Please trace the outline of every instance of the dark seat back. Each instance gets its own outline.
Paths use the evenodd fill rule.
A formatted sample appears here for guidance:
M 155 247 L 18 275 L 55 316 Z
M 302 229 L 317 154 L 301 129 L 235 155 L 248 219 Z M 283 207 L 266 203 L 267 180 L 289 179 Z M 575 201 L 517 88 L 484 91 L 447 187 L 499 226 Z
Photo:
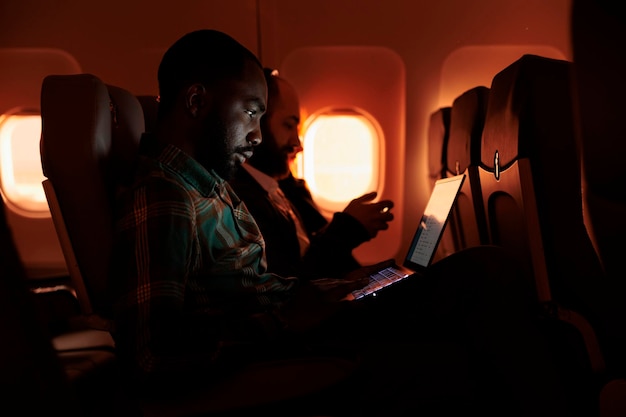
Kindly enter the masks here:
M 131 177 L 141 135 L 144 130 L 143 112 L 137 99 L 127 91 L 117 87 L 105 85 L 101 80 L 90 74 L 54 75 L 46 77 L 43 82 L 41 104 L 42 124 L 41 154 L 43 171 L 47 179 L 44 183 L 44 187 L 72 280 L 76 287 L 81 308 L 85 314 L 110 319 L 111 301 L 107 286 L 112 239 L 112 197 Z
M 446 167 L 446 153 L 448 144 L 450 124 L 451 107 L 440 107 L 439 109 L 430 114 L 428 129 L 428 155 L 429 177 L 429 184 L 431 191 L 437 180 L 445 177 Z M 445 232 L 437 248 L 434 261 L 444 258 L 454 251 L 455 244 L 452 235 Z
M 0 354 L 0 390 L 2 390 L 2 414 L 9 415 L 14 413 L 22 415 L 47 415 L 54 414 L 75 417 L 80 415 L 76 400 L 71 391 L 69 382 L 53 348 L 47 328 L 38 315 L 32 293 L 27 289 L 26 275 L 13 241 L 12 233 L 6 221 L 4 201 L 0 199 L 0 331 L 2 339 Z
M 626 82 L 624 78 L 626 71 L 626 12 L 620 4 L 606 0 L 573 0 L 572 5 L 571 27 L 574 73 L 574 106 L 579 118 L 578 132 L 582 153 L 583 175 L 582 187 L 585 221 L 595 247 L 598 252 L 606 274 L 606 295 L 603 299 L 603 314 L 612 332 L 611 353 L 606 362 L 622 377 L 626 376 L 626 300 L 626 238 L 626 186 L 623 182 L 623 159 L 626 152 L 624 117 L 626 113 Z M 626 401 L 621 401 L 622 410 L 626 408 Z
M 428 150 L 429 182 L 432 188 L 436 180 L 443 178 L 446 170 L 446 152 L 449 135 L 450 123 L 451 107 L 442 107 L 430 114 L 428 129 Z
M 450 132 L 447 148 L 445 168 L 445 176 L 449 177 L 465 173 L 466 178 L 452 213 L 446 232 L 451 234 L 455 243 L 455 251 L 479 245 L 488 243 L 488 237 L 478 170 L 480 163 L 480 147 L 489 94 L 489 88 L 482 86 L 478 86 L 464 92 L 454 100 L 451 111 Z
M 597 315 L 599 306 L 602 302 L 600 284 L 603 278 L 603 271 L 584 224 L 582 208 L 580 160 L 576 144 L 571 89 L 572 64 L 566 61 L 551 59 L 533 55 L 525 55 L 495 75 L 492 82 L 481 147 L 481 163 L 479 172 L 490 242 L 504 247 L 517 256 L 533 277 L 538 300 L 550 309 L 551 314 L 574 325 L 583 334 L 591 366 L 597 373 L 604 369 L 603 355 L 596 339 L 596 331 L 603 326 Z
M 620 282 L 620 290 L 624 289 L 623 283 L 626 279 L 626 264 L 623 259 L 626 248 L 626 186 L 623 182 L 623 157 L 626 153 L 626 141 L 624 137 L 624 116 L 626 112 L 626 83 L 623 78 L 626 71 L 626 13 L 610 1 L 574 1 L 572 20 L 572 34 L 575 72 L 574 83 L 576 95 L 575 105 L 580 117 L 579 132 L 582 150 L 584 199 L 586 220 L 593 240 L 609 277 Z

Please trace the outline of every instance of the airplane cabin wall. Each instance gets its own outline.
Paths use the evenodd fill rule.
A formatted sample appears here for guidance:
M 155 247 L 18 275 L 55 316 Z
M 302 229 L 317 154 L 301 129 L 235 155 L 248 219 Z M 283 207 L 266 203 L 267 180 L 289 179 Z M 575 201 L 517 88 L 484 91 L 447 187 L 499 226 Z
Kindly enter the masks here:
M 110 84 L 122 86 L 136 95 L 156 95 L 158 90 L 156 77 L 158 65 L 164 52 L 174 41 L 187 32 L 202 28 L 218 29 L 230 34 L 256 54 L 257 48 L 257 0 L 240 0 L 233 2 L 226 0 L 176 0 L 172 1 L 126 0 L 65 0 L 58 2 L 43 0 L 0 1 L 0 47 L 14 46 L 25 47 L 53 47 L 62 49 L 73 55 L 80 64 L 84 72 L 93 74 Z
M 395 257 L 400 258 L 409 246 L 414 224 L 409 220 L 422 212 L 428 196 L 427 132 L 429 115 L 439 107 L 449 104 L 464 91 L 441 93 L 442 69 L 453 52 L 465 47 L 488 46 L 521 46 L 552 48 L 570 60 L 570 0 L 480 0 L 469 2 L 462 0 L 392 0 L 384 2 L 365 0 L 358 3 L 332 0 L 301 1 L 285 0 L 243 0 L 236 2 L 225 0 L 130 1 L 116 0 L 101 1 L 67 0 L 56 2 L 42 0 L 0 1 L 0 47 L 49 47 L 62 49 L 74 57 L 84 72 L 95 74 L 108 83 L 123 87 L 137 95 L 157 95 L 156 72 L 161 56 L 170 44 L 184 33 L 201 28 L 215 28 L 229 33 L 258 55 L 265 65 L 280 69 L 291 54 L 303 48 L 322 46 L 355 46 L 384 47 L 398 55 L 404 64 L 406 79 L 405 103 L 406 115 L 402 129 L 405 143 L 386 154 L 387 164 L 400 159 L 405 165 L 402 208 L 403 220 L 402 242 Z M 366 66 L 351 75 L 356 77 L 371 70 Z M 297 65 L 290 64 L 290 73 L 298 72 Z M 497 73 L 490 66 L 488 80 Z M 390 113 L 397 111 L 393 106 L 387 106 Z

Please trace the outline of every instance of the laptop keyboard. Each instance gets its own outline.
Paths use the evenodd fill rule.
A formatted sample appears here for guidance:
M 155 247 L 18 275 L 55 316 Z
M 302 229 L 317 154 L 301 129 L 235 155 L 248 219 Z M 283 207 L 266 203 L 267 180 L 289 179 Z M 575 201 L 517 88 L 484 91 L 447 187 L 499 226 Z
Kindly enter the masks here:
M 391 283 L 396 282 L 408 277 L 409 275 L 401 271 L 394 267 L 388 267 L 374 274 L 370 275 L 370 283 L 364 287 L 358 290 L 351 292 L 355 299 L 358 299 L 370 294 L 374 293 L 384 287 Z

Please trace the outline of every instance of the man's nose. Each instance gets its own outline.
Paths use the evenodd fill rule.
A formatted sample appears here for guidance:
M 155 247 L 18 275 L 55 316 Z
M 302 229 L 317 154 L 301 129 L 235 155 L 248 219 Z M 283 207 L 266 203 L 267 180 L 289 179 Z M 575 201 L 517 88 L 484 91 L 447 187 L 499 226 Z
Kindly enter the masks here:
M 294 154 L 302 151 L 303 150 L 302 146 L 301 141 L 298 135 L 293 135 L 290 139 L 288 143 L 288 144 L 291 148 Z
M 262 137 L 260 129 L 256 129 L 248 134 L 247 138 L 247 142 L 251 145 L 254 146 L 258 146 L 262 141 Z

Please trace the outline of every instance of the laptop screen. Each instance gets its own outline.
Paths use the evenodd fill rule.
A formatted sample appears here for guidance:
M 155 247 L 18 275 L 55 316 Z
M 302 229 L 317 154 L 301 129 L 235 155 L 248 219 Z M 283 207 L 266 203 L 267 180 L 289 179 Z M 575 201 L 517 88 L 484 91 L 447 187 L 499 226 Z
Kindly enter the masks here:
M 442 236 L 444 227 L 447 223 L 449 216 L 465 178 L 465 174 L 452 177 L 441 179 L 436 182 L 412 241 L 409 251 L 405 260 L 405 266 L 415 270 L 420 270 L 430 265 Z

